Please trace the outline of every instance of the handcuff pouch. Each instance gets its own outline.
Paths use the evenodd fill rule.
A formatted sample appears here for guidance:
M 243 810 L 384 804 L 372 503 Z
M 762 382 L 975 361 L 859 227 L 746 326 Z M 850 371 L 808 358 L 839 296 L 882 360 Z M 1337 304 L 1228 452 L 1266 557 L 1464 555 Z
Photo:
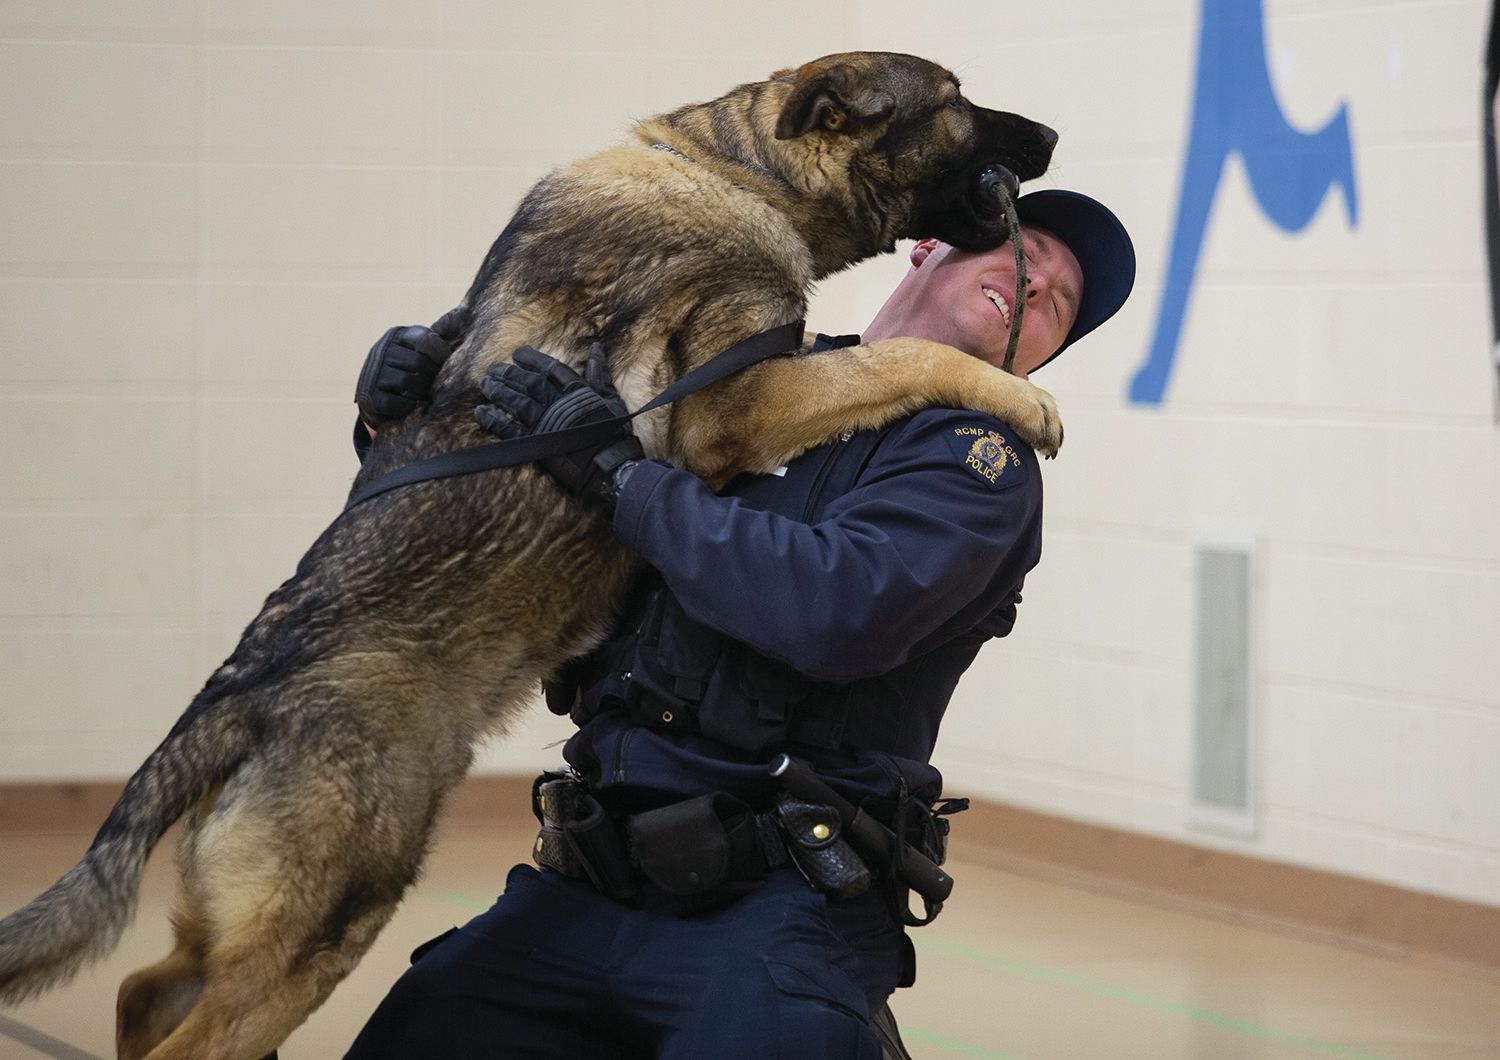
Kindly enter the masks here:
M 705 897 L 719 889 L 728 879 L 735 858 L 730 829 L 741 830 L 752 820 L 747 806 L 728 794 L 716 793 L 673 804 L 628 818 L 627 828 L 630 851 L 645 877 L 666 893 L 682 897 Z

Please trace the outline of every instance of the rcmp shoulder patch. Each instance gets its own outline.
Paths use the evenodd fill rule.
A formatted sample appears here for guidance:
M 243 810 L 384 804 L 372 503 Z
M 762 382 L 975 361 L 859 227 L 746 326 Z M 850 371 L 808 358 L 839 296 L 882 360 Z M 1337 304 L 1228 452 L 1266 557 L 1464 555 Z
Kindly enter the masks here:
M 960 463 L 966 470 L 995 490 L 1001 489 L 1024 482 L 1027 476 L 1026 466 L 1013 446 L 1001 432 L 987 425 L 972 424 L 949 428 L 945 432 L 950 447 Z

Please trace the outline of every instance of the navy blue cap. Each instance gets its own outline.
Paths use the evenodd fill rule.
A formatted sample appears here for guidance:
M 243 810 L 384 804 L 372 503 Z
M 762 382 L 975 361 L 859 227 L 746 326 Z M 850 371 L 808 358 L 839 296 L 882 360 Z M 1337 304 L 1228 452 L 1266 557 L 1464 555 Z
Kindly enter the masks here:
M 1136 271 L 1135 253 L 1128 233 L 1115 214 L 1097 200 L 1076 192 L 1058 189 L 1046 189 L 1025 194 L 1016 200 L 1017 215 L 1021 223 L 1046 229 L 1064 241 L 1079 262 L 1084 279 L 1082 296 L 1075 322 L 1062 344 L 1043 364 L 1048 363 L 1070 345 L 1112 317 L 1122 306 L 1132 290 Z

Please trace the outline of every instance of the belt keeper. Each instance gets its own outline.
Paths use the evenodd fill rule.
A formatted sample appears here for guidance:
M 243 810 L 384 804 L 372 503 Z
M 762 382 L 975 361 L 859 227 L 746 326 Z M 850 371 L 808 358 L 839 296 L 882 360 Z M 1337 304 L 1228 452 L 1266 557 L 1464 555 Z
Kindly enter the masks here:
M 533 813 L 540 825 L 560 829 L 567 822 L 588 812 L 582 801 L 589 798 L 587 787 L 567 773 L 551 771 L 539 775 L 533 783 L 532 800 Z
M 538 866 L 550 869 L 572 878 L 584 876 L 585 872 L 574 851 L 561 829 L 545 824 L 540 830 L 532 850 L 532 858 Z

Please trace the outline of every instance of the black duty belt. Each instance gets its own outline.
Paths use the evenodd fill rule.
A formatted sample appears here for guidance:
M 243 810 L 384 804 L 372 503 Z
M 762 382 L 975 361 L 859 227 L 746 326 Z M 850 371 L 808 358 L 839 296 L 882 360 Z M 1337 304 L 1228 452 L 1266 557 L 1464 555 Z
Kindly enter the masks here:
M 780 754 L 771 771 L 779 786 L 772 811 L 760 813 L 735 796 L 721 792 L 675 802 L 643 813 L 613 814 L 572 773 L 543 773 L 533 785 L 533 810 L 541 826 L 532 856 L 539 865 L 576 878 L 587 878 L 603 895 L 633 905 L 649 886 L 674 898 L 679 909 L 690 910 L 721 904 L 749 892 L 775 870 L 794 864 L 813 887 L 835 899 L 854 898 L 883 881 L 895 915 L 907 926 L 922 926 L 935 918 L 952 888 L 952 879 L 938 867 L 946 850 L 947 823 L 939 818 L 967 807 L 967 800 L 950 800 L 936 810 L 924 809 L 931 830 L 923 852 L 907 843 L 905 819 L 909 801 L 904 796 L 896 812 L 896 833 L 846 801 L 799 761 Z M 922 898 L 925 916 L 914 915 L 906 905 L 908 887 Z
M 599 892 L 630 905 L 651 888 L 673 898 L 680 909 L 690 910 L 729 902 L 753 889 L 773 871 L 795 865 L 815 888 L 836 898 L 851 898 L 866 891 L 876 876 L 843 839 L 839 818 L 831 808 L 783 797 L 772 811 L 758 812 L 739 799 L 722 792 L 676 802 L 638 814 L 610 814 L 582 783 L 565 774 L 548 773 L 536 778 L 532 805 L 541 827 L 532 855 L 537 864 L 571 877 L 588 879 Z
M 769 358 L 797 352 L 801 345 L 805 321 L 800 320 L 756 334 L 726 349 L 684 375 L 634 413 L 564 430 L 509 439 L 419 460 L 377 478 L 354 490 L 345 505 L 345 513 L 369 499 L 396 488 L 419 482 L 520 465 L 593 445 L 611 438 L 630 420 L 687 396 Z

